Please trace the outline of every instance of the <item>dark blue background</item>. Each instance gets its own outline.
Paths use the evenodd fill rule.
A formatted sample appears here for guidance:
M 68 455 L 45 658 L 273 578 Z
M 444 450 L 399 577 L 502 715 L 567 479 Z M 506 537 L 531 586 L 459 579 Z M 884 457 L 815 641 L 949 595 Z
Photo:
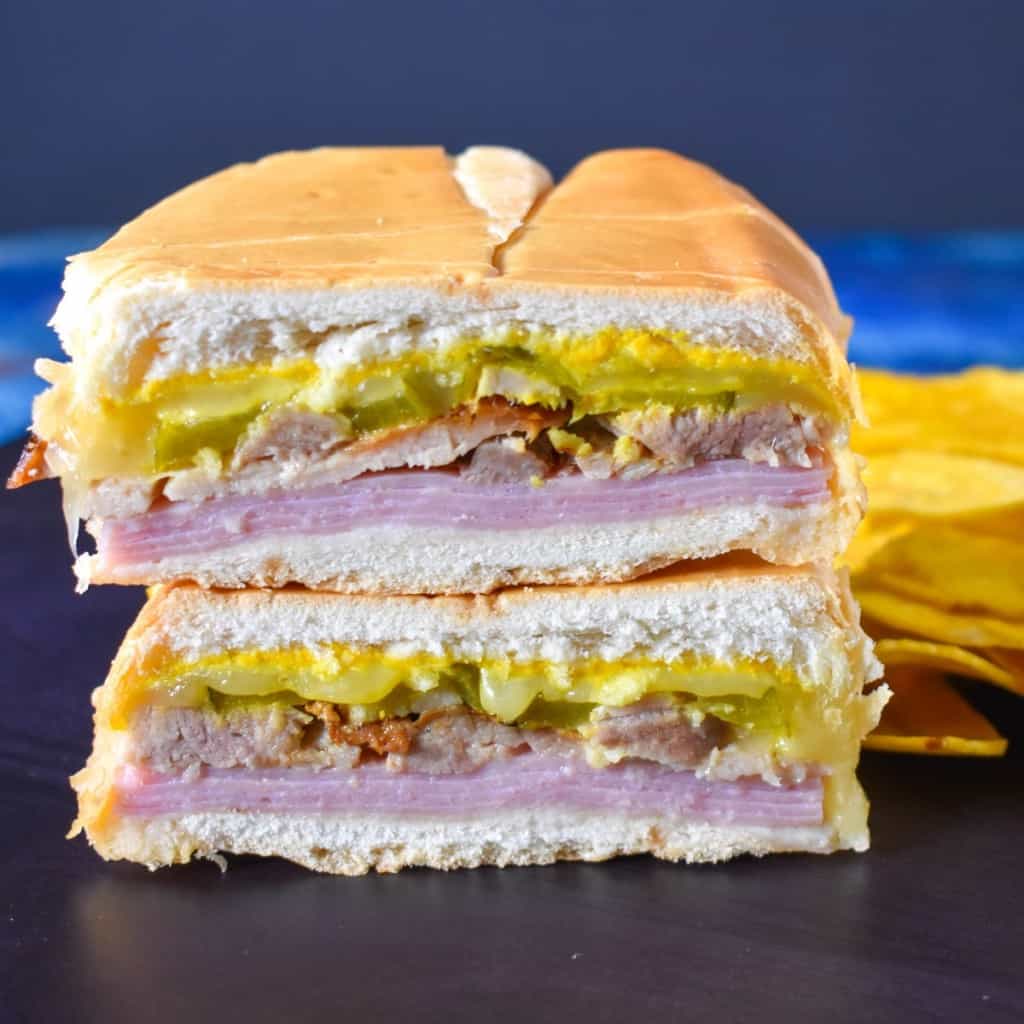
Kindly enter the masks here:
M 114 0 L 0 0 L 0 232 L 52 224 L 119 223 L 170 190 L 216 168 L 277 149 L 322 144 L 499 142 L 525 147 L 561 173 L 587 151 L 615 145 L 664 145 L 700 157 L 747 184 L 798 227 L 948 228 L 1024 226 L 1024 75 L 1021 71 L 1024 6 L 1019 0 L 707 0 L 700 2 L 494 0 L 176 0 L 172 3 Z

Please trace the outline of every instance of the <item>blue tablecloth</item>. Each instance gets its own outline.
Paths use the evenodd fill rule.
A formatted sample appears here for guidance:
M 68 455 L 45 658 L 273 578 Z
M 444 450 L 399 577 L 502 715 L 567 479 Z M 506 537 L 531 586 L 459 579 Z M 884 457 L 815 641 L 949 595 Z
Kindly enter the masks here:
M 0 237 L 0 443 L 9 442 L 24 432 L 29 422 L 31 397 L 44 386 L 31 370 L 36 357 L 62 358 L 58 340 L 47 324 L 60 296 L 60 285 L 66 255 L 95 247 L 112 233 L 107 229 L 87 228 L 70 230 L 55 230 L 17 236 Z
M 843 308 L 857 319 L 851 346 L 851 357 L 856 363 L 922 372 L 956 370 L 975 362 L 1024 367 L 1024 233 L 984 233 L 907 236 L 876 234 L 812 234 L 809 240 L 822 256 L 834 280 Z M 65 255 L 91 248 L 110 233 L 105 228 L 44 231 L 29 235 L 0 238 L 0 444 L 23 433 L 29 421 L 30 399 L 41 386 L 31 370 L 37 356 L 60 357 L 58 341 L 46 324 L 58 299 Z

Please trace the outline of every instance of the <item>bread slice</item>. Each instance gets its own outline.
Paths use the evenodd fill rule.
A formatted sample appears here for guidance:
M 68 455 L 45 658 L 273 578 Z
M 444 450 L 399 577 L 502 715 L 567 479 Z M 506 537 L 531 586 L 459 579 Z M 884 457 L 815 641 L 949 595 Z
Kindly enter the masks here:
M 348 873 L 421 864 L 438 867 L 533 863 L 647 852 L 672 859 L 707 860 L 786 849 L 822 852 L 867 846 L 866 803 L 854 776 L 861 738 L 874 726 L 885 698 L 884 688 L 862 694 L 879 672 L 844 579 L 824 570 L 776 568 L 734 557 L 611 586 L 527 588 L 474 597 L 386 597 L 319 594 L 302 590 L 217 592 L 185 587 L 156 588 L 122 646 L 106 683 L 96 693 L 96 743 L 89 765 L 72 780 L 79 796 L 79 824 L 102 855 L 156 866 L 230 851 L 280 855 L 317 869 Z M 189 741 L 176 723 L 173 744 L 157 755 L 139 714 L 173 690 L 173 717 L 198 679 L 240 695 L 239 680 L 300 714 L 322 715 L 326 694 L 343 719 L 361 708 L 366 722 L 341 743 L 371 743 L 387 764 L 312 751 L 305 739 L 284 761 L 272 749 L 262 716 L 247 753 L 238 754 L 239 721 L 205 704 L 185 713 L 202 726 Z M 600 723 L 609 715 L 681 712 L 677 722 L 691 740 L 705 729 L 701 751 L 602 746 Z M 333 672 L 397 665 L 410 665 L 419 700 L 433 694 L 430 711 L 395 710 L 393 680 L 366 707 L 348 704 Z M 440 772 L 423 758 L 416 716 L 456 715 L 452 758 Z M 441 664 L 479 673 L 479 695 L 451 698 L 476 709 L 437 704 L 445 682 L 424 682 L 423 671 Z M 724 697 L 752 681 L 760 687 L 748 723 L 706 734 L 710 719 L 743 699 Z M 363 732 L 381 722 L 413 730 L 412 745 L 399 749 Z M 595 707 L 572 725 L 544 726 L 553 695 L 566 708 Z M 466 735 L 487 728 L 486 757 L 465 761 Z M 812 817 L 786 817 L 788 806 L 819 799 Z M 220 727 L 233 739 L 213 755 L 210 736 Z M 785 749 L 774 745 L 779 713 L 787 716 Z M 784 817 L 765 819 L 745 795 Z M 266 703 L 231 712 L 267 716 Z M 687 672 L 683 682 L 665 683 L 665 672 Z M 538 701 L 515 688 L 537 685 Z M 686 696 L 666 698 L 666 685 Z
M 386 815 L 347 817 L 323 815 L 225 812 L 124 819 L 95 847 L 106 859 L 136 861 L 152 869 L 197 859 L 213 860 L 226 867 L 225 854 L 243 854 L 283 858 L 314 871 L 355 877 L 371 871 L 390 873 L 413 866 L 447 870 L 482 867 L 538 866 L 565 860 L 599 862 L 621 856 L 649 854 L 665 861 L 710 864 L 743 855 L 760 856 L 782 852 L 831 853 L 846 847 L 833 830 L 817 826 L 764 828 L 675 822 L 655 813 L 646 815 L 559 811 L 510 811 L 451 820 L 419 820 Z M 853 847 L 866 850 L 866 839 Z

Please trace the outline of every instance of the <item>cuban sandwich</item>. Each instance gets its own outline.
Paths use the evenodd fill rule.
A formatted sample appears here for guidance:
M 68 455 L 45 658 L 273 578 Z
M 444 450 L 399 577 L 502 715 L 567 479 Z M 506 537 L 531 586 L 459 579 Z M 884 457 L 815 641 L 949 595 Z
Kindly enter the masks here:
M 818 257 L 761 203 L 705 166 L 661 150 L 614 150 L 587 158 L 556 187 L 544 167 L 519 151 L 479 146 L 452 158 L 438 148 L 328 149 L 278 155 L 220 172 L 158 203 L 94 251 L 72 258 L 54 323 L 70 361 L 39 364 L 50 388 L 35 401 L 33 433 L 12 484 L 59 476 L 80 589 L 91 583 L 147 584 L 150 596 L 95 695 L 95 744 L 87 765 L 72 781 L 80 800 L 76 826 L 103 856 L 157 866 L 236 853 L 275 855 L 333 873 L 540 863 L 647 852 L 669 860 L 714 861 L 746 854 L 867 848 L 867 803 L 854 774 L 860 749 L 888 695 L 844 575 L 832 569 L 862 515 L 864 496 L 848 435 L 861 410 L 846 350 L 849 327 Z M 77 553 L 82 520 L 96 549 Z
M 596 583 L 631 578 L 675 562 L 746 549 L 777 565 L 830 561 L 846 546 L 864 501 L 847 439 L 859 402 L 844 352 L 849 327 L 820 261 L 786 225 L 745 192 L 702 165 L 657 149 L 610 151 L 587 158 L 554 189 L 546 169 L 517 151 L 479 146 L 453 158 L 435 148 L 333 149 L 281 154 L 215 174 L 157 204 L 96 250 L 71 259 L 54 324 L 71 361 L 39 364 L 51 387 L 36 401 L 33 447 L 14 480 L 60 476 L 71 537 L 84 518 L 97 546 L 76 563 L 80 581 L 138 584 L 183 581 L 221 587 L 298 585 L 347 593 L 479 593 L 523 583 Z
M 854 775 L 862 738 L 875 726 L 887 692 L 863 690 L 880 673 L 845 582 L 825 569 L 766 567 L 740 555 L 623 583 L 585 587 L 520 588 L 491 595 L 441 597 L 331 594 L 298 589 L 211 591 L 187 585 L 155 589 L 96 696 L 96 743 L 87 767 L 75 777 L 81 825 L 100 854 L 156 866 L 230 853 L 277 854 L 317 870 L 348 874 L 421 865 L 442 868 L 543 863 L 648 852 L 670 860 L 719 861 L 739 854 L 867 848 L 867 803 Z

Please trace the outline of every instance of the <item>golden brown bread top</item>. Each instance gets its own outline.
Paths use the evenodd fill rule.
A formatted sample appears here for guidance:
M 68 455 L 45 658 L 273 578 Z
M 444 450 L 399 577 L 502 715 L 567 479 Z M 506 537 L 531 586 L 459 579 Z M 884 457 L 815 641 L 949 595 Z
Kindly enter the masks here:
M 813 312 L 836 340 L 844 341 L 848 330 L 821 262 L 793 231 L 753 197 L 706 166 L 664 150 L 609 150 L 592 156 L 579 163 L 540 206 L 514 243 L 504 249 L 501 266 L 505 281 L 580 287 L 706 290 L 738 294 L 747 291 L 782 290 Z
M 103 277 L 116 274 L 119 284 L 165 273 L 183 274 L 188 282 L 243 286 L 318 286 L 397 279 L 440 278 L 472 281 L 494 272 L 487 214 L 469 203 L 452 174 L 451 161 L 440 147 L 330 148 L 276 154 L 251 164 L 239 164 L 199 181 L 166 198 L 120 230 L 97 250 L 75 258 Z
M 500 247 L 487 213 L 471 203 L 453 172 L 453 161 L 438 147 L 330 148 L 283 153 L 223 170 L 172 195 L 128 224 L 97 250 L 74 258 L 76 263 L 88 263 L 100 279 L 136 280 L 171 273 L 195 284 L 269 287 L 353 285 L 397 281 L 446 284 L 475 283 L 487 278 L 499 287 L 524 285 L 652 291 L 781 292 L 799 301 L 841 344 L 847 327 L 820 262 L 795 234 L 750 195 L 705 166 L 663 150 L 611 150 L 587 158 L 543 200 L 522 231 Z M 503 183 L 521 206 L 544 192 L 543 182 L 517 179 Z M 489 183 L 501 208 L 501 173 Z

